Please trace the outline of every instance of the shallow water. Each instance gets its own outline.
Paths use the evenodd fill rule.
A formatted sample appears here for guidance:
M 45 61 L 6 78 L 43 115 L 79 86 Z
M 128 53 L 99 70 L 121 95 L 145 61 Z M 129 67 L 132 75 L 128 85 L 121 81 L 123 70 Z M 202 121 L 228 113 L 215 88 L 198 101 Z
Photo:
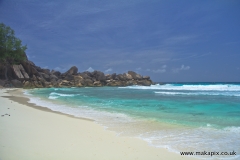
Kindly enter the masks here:
M 220 84 L 198 83 L 187 83 L 185 84 L 177 84 L 153 85 L 148 87 L 142 86 L 116 87 L 105 87 L 93 88 L 89 87 L 83 88 L 61 88 L 35 89 L 27 91 L 27 94 L 31 94 L 31 102 L 62 112 L 76 116 L 94 119 L 98 123 L 111 130 L 116 131 L 117 135 L 122 136 L 131 136 L 138 137 L 148 142 L 155 147 L 163 147 L 175 152 L 184 151 L 214 151 L 225 152 L 236 151 L 239 157 L 240 151 L 240 84 L 236 84 L 224 83 Z M 210 157 L 202 156 L 197 158 L 212 158 Z M 229 159 L 229 157 L 224 156 L 223 158 Z M 232 158 L 238 158 L 237 156 Z

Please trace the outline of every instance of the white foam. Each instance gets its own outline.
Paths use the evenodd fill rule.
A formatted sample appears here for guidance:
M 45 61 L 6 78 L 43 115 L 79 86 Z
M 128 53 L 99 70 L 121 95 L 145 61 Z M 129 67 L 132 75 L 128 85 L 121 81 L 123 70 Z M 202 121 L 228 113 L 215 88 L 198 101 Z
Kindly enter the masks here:
M 233 127 L 227 127 L 223 129 L 226 131 L 233 132 L 234 133 L 238 133 L 240 136 L 240 127 L 236 127 L 232 126 Z
M 212 125 L 211 124 L 207 124 L 207 127 L 211 127 Z
M 169 91 L 167 92 L 163 91 L 156 91 L 153 93 L 164 95 L 206 95 L 221 96 L 238 96 L 236 97 L 240 96 L 240 93 L 238 92 L 226 92 L 220 91 L 216 92 L 208 91 L 202 92 L 204 91 L 198 92 L 175 92 Z
M 143 89 L 160 90 L 182 90 L 199 91 L 240 91 L 240 85 L 229 84 L 225 84 L 207 85 L 182 85 L 178 86 L 173 84 L 168 84 L 164 85 L 160 85 L 142 86 L 135 86 L 119 87 L 120 88 L 124 88 L 139 89 Z
M 24 95 L 32 96 L 33 95 L 28 92 L 30 91 L 25 90 L 23 92 Z
M 88 118 L 91 119 L 96 120 L 101 124 L 106 124 L 109 122 L 122 122 L 126 123 L 134 120 L 130 117 L 122 113 L 111 113 L 109 112 L 96 110 L 88 106 L 82 106 L 74 107 L 63 105 L 55 104 L 51 102 L 46 101 L 36 97 L 31 96 L 28 98 L 30 98 L 29 102 L 44 107 L 48 108 L 54 111 L 58 111 L 64 113 L 78 117 Z M 56 99 L 57 97 L 50 96 L 52 97 L 50 98 L 49 96 L 49 99 Z
M 73 97 L 79 94 L 65 94 L 54 92 L 53 92 L 48 95 L 52 96 L 56 96 L 69 97 Z
M 179 151 L 217 151 L 221 152 L 223 151 L 230 152 L 234 150 L 239 155 L 235 156 L 227 156 L 229 157 L 224 156 L 218 157 L 218 158 L 224 158 L 228 159 L 231 158 L 235 159 L 239 157 L 240 149 L 240 145 L 239 141 L 240 137 L 240 127 L 230 127 L 223 129 L 216 129 L 209 127 L 203 127 L 192 129 L 188 128 L 182 129 L 171 129 L 167 130 L 155 131 L 150 132 L 139 135 L 139 139 L 140 138 L 148 142 L 150 145 L 161 148 L 166 148 L 171 151 L 179 154 Z M 205 156 L 201 157 L 196 158 L 209 158 Z M 217 158 L 216 155 L 215 157 L 210 158 Z
M 49 96 L 49 99 L 57 99 L 59 97 L 57 96 Z

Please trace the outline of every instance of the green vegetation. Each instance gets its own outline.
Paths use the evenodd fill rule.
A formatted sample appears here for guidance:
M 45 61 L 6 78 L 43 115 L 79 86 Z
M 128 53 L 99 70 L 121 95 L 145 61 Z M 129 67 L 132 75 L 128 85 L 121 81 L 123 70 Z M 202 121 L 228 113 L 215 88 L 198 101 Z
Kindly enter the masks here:
M 21 40 L 15 37 L 15 35 L 14 30 L 7 26 L 3 23 L 0 23 L 0 63 L 4 65 L 5 69 L 5 76 L 6 80 L 8 79 L 7 74 L 8 67 L 13 64 L 18 64 L 23 61 L 26 60 L 25 50 L 27 49 L 27 45 L 23 46 Z

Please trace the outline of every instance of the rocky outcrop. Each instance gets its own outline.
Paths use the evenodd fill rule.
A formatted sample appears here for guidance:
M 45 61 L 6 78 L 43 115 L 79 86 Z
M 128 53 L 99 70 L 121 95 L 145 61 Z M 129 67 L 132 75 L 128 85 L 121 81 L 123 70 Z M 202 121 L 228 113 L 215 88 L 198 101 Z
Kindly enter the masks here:
M 5 81 L 0 79 L 0 88 L 3 88 L 5 85 Z
M 16 79 L 12 80 L 11 81 L 12 85 L 17 88 L 22 88 L 23 87 L 23 83 L 20 81 Z
M 77 74 L 78 70 L 79 69 L 75 66 L 72 67 L 66 72 L 62 74 L 62 76 L 75 75 Z
M 132 76 L 133 79 L 140 80 L 142 79 L 142 76 L 132 71 L 128 71 L 128 74 Z
M 38 88 L 61 87 L 81 87 L 90 86 L 94 87 L 109 86 L 119 86 L 140 85 L 148 86 L 153 84 L 149 76 L 143 76 L 132 71 L 128 71 L 128 73 L 118 74 L 114 73 L 105 75 L 104 73 L 100 71 L 87 72 L 78 73 L 78 67 L 74 66 L 64 73 L 57 71 L 47 69 L 43 69 L 37 66 L 32 62 L 27 60 L 27 61 L 21 63 L 21 64 L 9 66 L 7 70 L 8 70 L 7 74 L 9 81 L 5 81 L 4 66 L 0 64 L 0 86 L 4 86 L 11 87 L 11 86 L 21 88 Z
M 29 79 L 29 76 L 26 72 L 22 65 L 21 64 L 19 65 L 14 65 L 12 66 L 13 72 L 16 78 L 21 80 L 25 79 Z

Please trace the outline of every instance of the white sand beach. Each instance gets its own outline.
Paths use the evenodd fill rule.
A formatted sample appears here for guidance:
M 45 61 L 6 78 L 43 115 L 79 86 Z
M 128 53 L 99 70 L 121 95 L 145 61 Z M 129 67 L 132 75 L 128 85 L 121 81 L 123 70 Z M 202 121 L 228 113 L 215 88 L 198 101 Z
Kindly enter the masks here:
M 28 103 L 28 99 L 22 93 L 22 89 L 0 89 L 0 160 L 81 160 L 158 160 L 162 159 L 166 160 L 187 159 L 194 159 L 193 157 L 181 156 L 178 154 L 170 152 L 166 149 L 152 147 L 142 140 L 136 138 L 126 137 L 118 137 L 114 132 L 106 130 L 100 125 L 91 120 L 78 118 L 55 112 L 45 108 Z

